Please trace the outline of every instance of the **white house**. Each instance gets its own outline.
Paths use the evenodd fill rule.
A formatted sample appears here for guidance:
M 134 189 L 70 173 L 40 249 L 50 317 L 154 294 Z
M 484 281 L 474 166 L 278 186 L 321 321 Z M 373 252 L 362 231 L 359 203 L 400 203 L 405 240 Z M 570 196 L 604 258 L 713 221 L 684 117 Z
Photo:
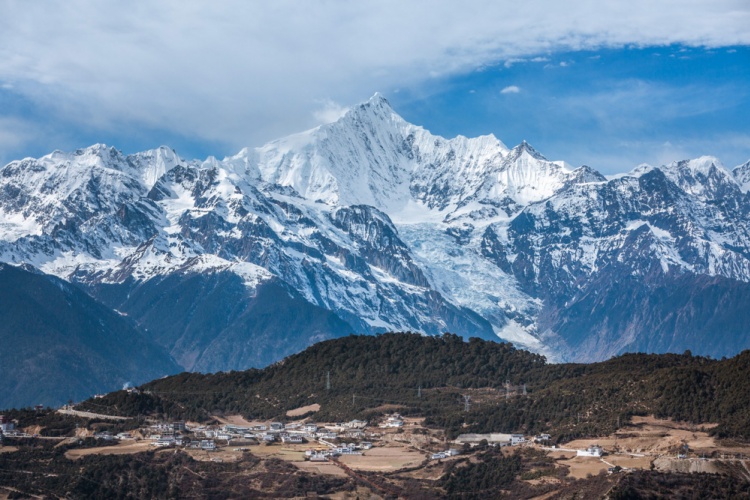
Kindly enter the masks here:
M 598 457 L 596 458 L 602 457 L 603 453 L 603 449 L 597 445 L 591 445 L 585 450 L 577 450 L 577 456 L 590 457 Z
M 165 436 L 156 441 L 150 444 L 153 446 L 160 447 L 170 447 L 175 445 L 175 438 L 172 436 Z
M 202 440 L 200 443 L 200 448 L 208 451 L 215 450 L 216 448 L 215 442 L 212 440 Z
M 338 438 L 338 434 L 334 432 L 317 432 L 315 436 L 321 439 L 336 439 Z
M 435 453 L 431 455 L 431 460 L 437 460 L 446 458 L 446 454 L 443 452 L 438 452 L 440 453 Z
M 511 434 L 511 445 L 514 446 L 520 444 L 527 442 L 526 441 L 525 437 L 521 434 Z
M 290 434 L 292 435 L 282 435 L 281 438 L 282 443 L 290 443 L 295 444 L 304 442 L 301 436 L 294 434 Z
M 317 425 L 314 423 L 306 423 L 303 428 L 305 432 L 311 433 L 315 433 L 318 429 Z
M 4 433 L 15 430 L 15 423 L 7 418 L 6 416 L 2 415 L 0 415 L 0 431 Z

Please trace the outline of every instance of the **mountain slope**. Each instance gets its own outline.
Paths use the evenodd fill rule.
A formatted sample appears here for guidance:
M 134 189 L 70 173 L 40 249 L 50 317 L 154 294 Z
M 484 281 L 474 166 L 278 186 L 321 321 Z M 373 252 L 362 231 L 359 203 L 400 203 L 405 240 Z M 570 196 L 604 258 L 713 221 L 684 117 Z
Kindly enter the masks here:
M 184 369 L 205 372 L 242 369 L 265 366 L 291 353 L 298 352 L 315 342 L 352 333 L 352 328 L 332 312 L 312 305 L 277 279 L 271 280 L 250 292 L 240 276 L 227 270 L 217 270 L 213 272 L 178 272 L 162 277 L 156 277 L 143 283 L 105 284 L 95 291 L 101 299 L 116 309 L 124 311 L 152 336 L 154 341 L 165 348 Z
M 29 406 L 37 404 L 60 405 L 71 399 L 77 401 L 90 396 L 96 392 L 107 392 L 121 387 L 126 383 L 137 383 L 181 371 L 177 365 L 166 352 L 148 339 L 142 337 L 128 320 L 93 300 L 74 286 L 57 278 L 5 264 L 0 264 L 0 354 L 3 376 L 0 380 L 0 408 Z
M 703 310 L 698 302 L 741 292 L 750 279 L 750 201 L 747 164 L 729 171 L 713 156 L 656 167 L 644 165 L 627 174 L 607 178 L 586 165 L 574 169 L 562 161 L 550 161 L 525 141 L 510 149 L 493 136 L 441 138 L 405 121 L 377 94 L 336 121 L 220 160 L 186 161 L 167 147 L 127 156 L 104 146 L 13 162 L 0 169 L 0 261 L 29 264 L 76 283 L 112 307 L 130 315 L 188 368 L 212 370 L 257 366 L 304 347 L 324 335 L 404 330 L 506 339 L 555 360 L 594 360 L 633 350 L 690 349 L 712 355 L 730 355 L 750 346 L 750 333 L 730 318 L 740 309 L 719 305 L 712 312 Z M 290 315 L 310 318 L 310 329 L 301 324 L 289 338 L 281 326 L 263 322 L 267 308 L 254 309 L 268 291 Z M 700 310 L 700 320 L 658 321 L 658 317 L 681 311 Z M 706 343 L 706 324 L 717 325 L 724 339 L 719 347 Z M 655 291 L 683 286 L 663 301 Z

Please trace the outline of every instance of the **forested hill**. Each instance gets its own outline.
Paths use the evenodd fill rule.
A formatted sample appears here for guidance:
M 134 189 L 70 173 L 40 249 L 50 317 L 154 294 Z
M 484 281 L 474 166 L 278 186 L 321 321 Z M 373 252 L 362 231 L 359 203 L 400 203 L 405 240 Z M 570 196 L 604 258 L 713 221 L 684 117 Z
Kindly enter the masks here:
M 250 418 L 285 418 L 285 411 L 315 403 L 322 405 L 316 420 L 338 420 L 382 413 L 384 404 L 405 414 L 424 415 L 429 423 L 446 428 L 450 432 L 549 432 L 559 440 L 607 434 L 636 414 L 653 414 L 697 423 L 719 423 L 713 432 L 720 436 L 750 440 L 750 350 L 730 359 L 718 360 L 686 354 L 626 354 L 601 363 L 585 364 L 548 364 L 542 356 L 515 349 L 512 345 L 473 338 L 467 341 L 453 334 L 431 337 L 407 333 L 390 333 L 376 336 L 353 336 L 322 342 L 262 370 L 208 374 L 185 373 L 146 383 L 140 396 L 121 391 L 79 406 L 130 415 L 159 413 L 169 417 L 207 420 L 217 414 L 241 414 Z M 465 395 L 470 399 L 469 411 L 465 411 Z

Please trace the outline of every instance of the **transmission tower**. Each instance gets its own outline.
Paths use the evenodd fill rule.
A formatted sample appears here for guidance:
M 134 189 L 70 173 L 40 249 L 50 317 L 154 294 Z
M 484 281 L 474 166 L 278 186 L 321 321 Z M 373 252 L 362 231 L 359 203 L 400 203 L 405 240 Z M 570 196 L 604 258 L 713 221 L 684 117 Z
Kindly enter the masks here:
M 327 373 L 326 384 L 326 390 L 329 391 L 330 391 L 331 387 L 330 378 L 330 369 Z
M 469 411 L 470 405 L 470 396 L 468 395 L 463 395 L 464 403 L 464 411 L 467 412 Z

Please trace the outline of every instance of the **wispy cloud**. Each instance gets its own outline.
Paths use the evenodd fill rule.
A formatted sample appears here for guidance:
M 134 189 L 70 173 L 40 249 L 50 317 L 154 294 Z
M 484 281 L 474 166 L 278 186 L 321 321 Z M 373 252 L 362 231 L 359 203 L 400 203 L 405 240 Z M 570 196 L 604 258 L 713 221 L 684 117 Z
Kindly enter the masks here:
M 512 86 L 507 86 L 500 91 L 501 94 L 516 94 L 520 92 L 521 90 L 518 86 L 514 85 L 510 85 Z
M 13 82 L 14 90 L 45 110 L 48 121 L 116 130 L 124 123 L 167 129 L 176 134 L 212 141 L 223 140 L 231 147 L 249 146 L 321 121 L 320 98 L 349 104 L 370 96 L 373 91 L 418 86 L 430 78 L 456 74 L 504 61 L 538 58 L 559 51 L 608 47 L 677 44 L 714 47 L 750 44 L 750 9 L 735 0 L 692 3 L 688 9 L 682 0 L 665 0 L 655 10 L 651 1 L 636 0 L 623 4 L 586 0 L 570 4 L 533 0 L 521 11 L 510 1 L 473 0 L 460 5 L 448 0 L 407 3 L 391 0 L 300 2 L 281 0 L 270 2 L 248 2 L 233 0 L 211 4 L 182 0 L 115 2 L 91 2 L 86 0 L 46 3 L 5 0 L 0 25 L 0 81 Z
M 322 106 L 313 112 L 313 116 L 316 121 L 322 124 L 330 123 L 334 122 L 343 116 L 347 112 L 348 108 L 337 103 L 329 99 L 326 99 L 321 101 Z

